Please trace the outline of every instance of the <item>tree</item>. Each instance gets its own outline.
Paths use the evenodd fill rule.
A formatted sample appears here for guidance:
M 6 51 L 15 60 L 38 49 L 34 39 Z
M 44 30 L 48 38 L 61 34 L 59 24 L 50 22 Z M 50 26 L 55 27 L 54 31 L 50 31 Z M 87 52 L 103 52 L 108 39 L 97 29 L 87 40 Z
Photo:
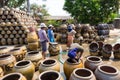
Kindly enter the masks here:
M 113 20 L 118 12 L 119 6 L 119 0 L 66 0 L 64 6 L 64 8 L 63 9 L 69 12 L 73 18 L 74 17 L 77 21 L 77 22 L 86 23 L 90 23 L 92 25 L 98 24 L 99 23 L 108 22 L 112 20 Z

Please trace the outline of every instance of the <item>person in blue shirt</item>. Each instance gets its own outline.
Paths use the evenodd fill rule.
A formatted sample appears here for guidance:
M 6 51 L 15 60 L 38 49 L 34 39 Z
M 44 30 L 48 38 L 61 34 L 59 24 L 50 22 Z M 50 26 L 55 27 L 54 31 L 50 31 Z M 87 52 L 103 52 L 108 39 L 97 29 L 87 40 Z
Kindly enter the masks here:
M 50 42 L 55 42 L 54 38 L 53 25 L 49 25 L 48 27 L 47 34 L 48 32 L 48 37 Z

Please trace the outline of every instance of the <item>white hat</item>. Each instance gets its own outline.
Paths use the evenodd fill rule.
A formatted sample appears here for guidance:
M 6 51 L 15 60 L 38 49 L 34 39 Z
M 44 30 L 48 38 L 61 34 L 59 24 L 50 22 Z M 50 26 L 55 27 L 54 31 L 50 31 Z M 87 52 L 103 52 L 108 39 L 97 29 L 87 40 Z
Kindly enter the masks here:
M 41 23 L 40 25 L 41 29 L 43 27 L 48 27 L 44 24 L 46 23 Z
M 49 27 L 53 27 L 54 26 L 50 24 Z

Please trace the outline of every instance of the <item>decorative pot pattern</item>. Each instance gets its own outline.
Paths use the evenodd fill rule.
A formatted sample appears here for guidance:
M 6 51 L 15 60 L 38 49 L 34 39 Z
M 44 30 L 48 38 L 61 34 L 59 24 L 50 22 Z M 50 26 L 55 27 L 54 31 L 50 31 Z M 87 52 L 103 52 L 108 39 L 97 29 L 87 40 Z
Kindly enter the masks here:
M 39 76 L 39 80 L 64 80 L 60 73 L 56 71 L 50 70 L 42 72 Z
M 93 71 L 94 72 L 97 67 L 102 64 L 103 64 L 103 62 L 101 58 L 96 56 L 91 56 L 87 57 L 87 58 L 85 62 L 85 68 L 87 68 Z
M 46 59 L 42 61 L 39 67 L 39 71 L 40 73 L 44 71 L 50 70 L 54 70 L 59 72 L 60 70 L 60 65 L 58 61 L 54 59 Z
M 29 60 L 23 60 L 18 62 L 17 62 L 14 67 L 13 70 L 13 71 L 21 73 L 28 79 L 26 80 L 31 80 L 35 71 L 35 67 L 31 61 Z
M 64 72 L 66 76 L 66 77 L 68 80 L 70 76 L 74 69 L 79 68 L 83 68 L 84 66 L 82 60 L 77 63 L 73 63 L 71 60 L 71 59 L 68 58 L 64 63 L 63 66 Z
M 2 77 L 0 80 L 28 80 L 20 73 L 12 73 L 8 74 Z
M 100 67 L 99 65 L 95 71 L 95 75 L 98 80 L 120 80 L 120 75 L 119 70 L 112 66 L 106 65 L 100 65 Z
M 69 80 L 96 80 L 96 79 L 92 71 L 88 69 L 84 68 L 78 68 L 73 71 Z
M 5 74 L 12 72 L 13 67 L 16 62 L 16 60 L 14 56 L 10 54 L 3 54 L 5 55 L 0 55 L 0 66 L 3 70 Z
M 118 43 L 114 45 L 113 50 L 114 58 L 116 59 L 120 59 L 120 44 Z
M 28 52 L 25 56 L 25 60 L 31 60 L 35 67 L 36 72 L 37 71 L 39 67 L 38 67 L 40 63 L 42 58 L 42 54 L 38 51 L 32 51 Z

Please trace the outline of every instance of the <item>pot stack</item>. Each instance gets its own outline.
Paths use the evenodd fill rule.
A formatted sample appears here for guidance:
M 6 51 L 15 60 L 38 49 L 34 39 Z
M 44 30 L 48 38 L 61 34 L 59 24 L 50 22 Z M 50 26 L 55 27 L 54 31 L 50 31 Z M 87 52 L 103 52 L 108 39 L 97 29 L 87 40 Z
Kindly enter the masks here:
M 0 8 L 0 45 L 12 45 L 23 44 L 27 44 L 27 38 L 26 40 L 28 29 L 29 26 L 36 27 L 37 24 L 31 16 L 25 12 L 20 10 L 15 10 L 17 9 L 11 8 L 11 9 L 5 6 L 6 7 Z

